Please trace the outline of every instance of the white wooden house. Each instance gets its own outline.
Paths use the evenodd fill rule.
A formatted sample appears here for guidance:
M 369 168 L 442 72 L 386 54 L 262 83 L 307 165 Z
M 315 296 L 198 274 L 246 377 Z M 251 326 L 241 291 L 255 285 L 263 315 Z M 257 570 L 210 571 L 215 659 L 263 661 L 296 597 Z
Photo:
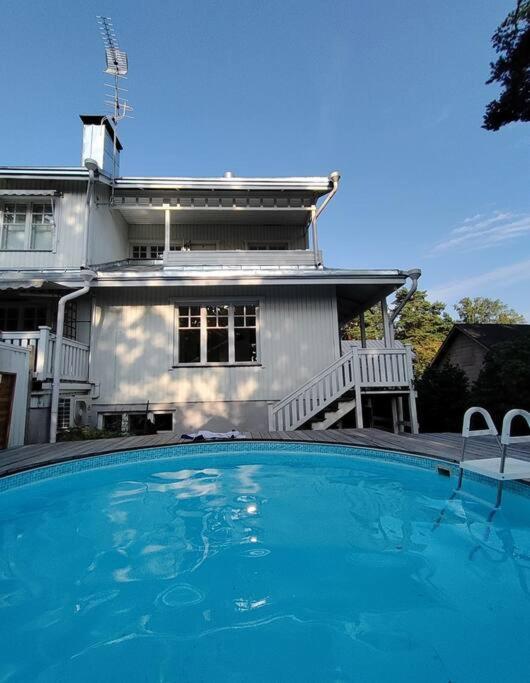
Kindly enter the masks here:
M 395 428 L 417 429 L 410 348 L 393 342 L 393 325 L 387 311 L 386 298 L 411 278 L 414 287 L 420 271 L 338 269 L 325 265 L 317 240 L 321 211 L 338 189 L 339 177 L 241 178 L 229 173 L 217 178 L 163 177 L 111 177 L 105 148 L 112 147 L 114 131 L 106 117 L 84 116 L 82 167 L 0 167 L 0 341 L 31 348 L 32 382 L 27 437 L 30 442 L 53 440 L 55 431 L 83 422 L 110 429 L 135 429 L 148 408 L 158 428 L 183 432 L 200 429 L 285 430 L 332 427 L 344 421 L 363 426 L 363 408 L 375 397 L 387 397 Z M 385 338 L 377 343 L 341 344 L 340 327 L 380 301 L 384 311 Z

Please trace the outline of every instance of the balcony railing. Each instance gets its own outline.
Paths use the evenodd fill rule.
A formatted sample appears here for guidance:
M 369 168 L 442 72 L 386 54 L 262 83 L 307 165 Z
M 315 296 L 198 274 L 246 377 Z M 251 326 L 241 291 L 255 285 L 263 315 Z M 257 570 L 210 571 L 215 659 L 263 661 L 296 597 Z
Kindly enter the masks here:
M 240 268 L 295 267 L 315 267 L 315 258 L 313 250 L 213 250 L 165 251 L 163 258 L 164 267 L 175 268 L 187 268 L 220 267 Z M 318 264 L 322 261 L 321 253 L 318 253 Z
M 13 345 L 30 349 L 32 356 L 30 364 L 33 374 L 33 378 L 39 381 L 45 381 L 53 378 L 53 359 L 56 343 L 56 336 L 51 332 L 51 328 L 44 326 L 37 331 L 25 331 L 0 332 L 0 340 Z M 74 340 L 63 338 L 63 348 L 61 362 L 61 380 L 87 382 L 89 375 L 89 346 Z

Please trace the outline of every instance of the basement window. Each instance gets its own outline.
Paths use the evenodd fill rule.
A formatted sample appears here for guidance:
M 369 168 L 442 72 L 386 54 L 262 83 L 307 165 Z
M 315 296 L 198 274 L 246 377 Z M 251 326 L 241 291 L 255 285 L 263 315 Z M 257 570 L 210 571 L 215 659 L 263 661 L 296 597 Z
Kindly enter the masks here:
M 52 202 L 31 203 L 30 202 L 5 202 L 1 208 L 1 246 L 2 250 L 19 251 L 27 250 L 44 251 L 51 251 L 53 244 L 54 223 Z
M 157 431 L 173 431 L 173 414 L 169 412 L 167 413 L 154 413 L 153 416 L 154 424 Z
M 217 365 L 258 363 L 258 332 L 259 306 L 254 302 L 242 304 L 231 304 L 219 303 L 204 305 L 180 305 L 176 306 L 175 341 L 174 356 L 176 365 Z

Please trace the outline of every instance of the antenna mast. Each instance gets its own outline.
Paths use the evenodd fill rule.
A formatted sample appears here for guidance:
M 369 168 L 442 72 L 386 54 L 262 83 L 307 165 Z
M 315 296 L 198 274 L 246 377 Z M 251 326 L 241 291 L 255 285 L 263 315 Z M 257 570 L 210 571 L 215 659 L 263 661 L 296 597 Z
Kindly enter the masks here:
M 105 49 L 106 66 L 105 73 L 113 77 L 113 82 L 104 85 L 112 89 L 111 99 L 105 100 L 106 104 L 111 107 L 111 117 L 114 130 L 113 155 L 112 191 L 114 194 L 114 180 L 116 176 L 117 134 L 118 125 L 121 120 L 128 117 L 133 108 L 128 104 L 127 99 L 120 93 L 126 93 L 127 89 L 120 87 L 121 80 L 126 78 L 128 71 L 128 60 L 127 53 L 119 48 L 117 36 L 110 17 L 96 16 Z

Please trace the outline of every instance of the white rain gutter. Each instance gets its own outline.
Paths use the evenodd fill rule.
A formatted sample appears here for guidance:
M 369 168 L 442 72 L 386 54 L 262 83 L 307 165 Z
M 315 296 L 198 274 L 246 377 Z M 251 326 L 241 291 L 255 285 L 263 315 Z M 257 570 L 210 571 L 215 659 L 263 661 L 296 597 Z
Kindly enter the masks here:
M 92 279 L 93 280 L 97 274 L 90 270 L 81 271 L 81 277 L 86 282 L 82 288 L 69 293 L 60 298 L 58 303 L 57 324 L 55 343 L 51 400 L 50 427 L 49 443 L 56 443 L 57 431 L 58 411 L 61 375 L 64 328 L 64 320 L 65 306 L 67 302 L 77 298 L 89 292 Z

